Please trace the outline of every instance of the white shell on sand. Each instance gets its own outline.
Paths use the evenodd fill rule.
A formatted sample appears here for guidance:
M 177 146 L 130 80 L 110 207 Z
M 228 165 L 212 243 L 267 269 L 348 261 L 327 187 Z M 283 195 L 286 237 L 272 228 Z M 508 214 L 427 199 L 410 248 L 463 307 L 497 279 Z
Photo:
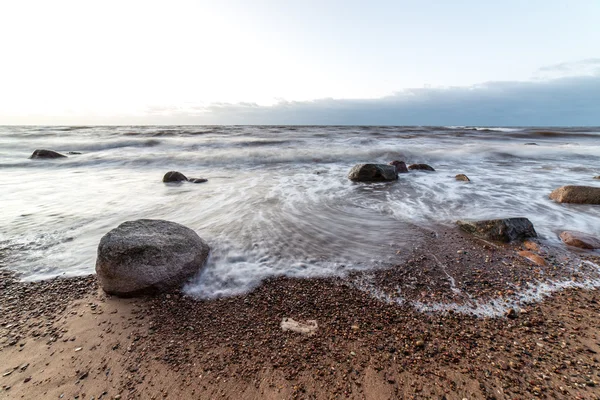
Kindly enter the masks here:
M 306 322 L 302 322 L 296 321 L 291 318 L 283 318 L 281 323 L 281 327 L 283 331 L 288 331 L 288 330 L 299 333 L 311 335 L 317 330 L 318 326 L 316 320 L 307 320 Z

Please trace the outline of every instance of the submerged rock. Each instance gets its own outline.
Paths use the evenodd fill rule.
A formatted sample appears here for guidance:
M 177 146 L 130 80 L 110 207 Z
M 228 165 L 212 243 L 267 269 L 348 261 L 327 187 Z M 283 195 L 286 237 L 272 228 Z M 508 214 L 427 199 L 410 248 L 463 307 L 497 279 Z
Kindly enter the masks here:
M 574 231 L 565 231 L 560 234 L 561 240 L 567 245 L 584 249 L 600 249 L 600 240 L 588 234 L 582 232 Z
M 549 198 L 557 202 L 562 203 L 589 204 L 593 204 L 597 205 L 600 204 L 600 187 L 582 186 L 568 185 L 570 186 L 565 186 L 555 189 L 549 196 Z
M 99 244 L 96 265 L 96 272 L 100 285 L 106 293 L 126 297 L 157 293 L 179 287 L 198 272 L 204 266 L 210 251 L 209 246 L 192 230 L 180 224 L 162 220 L 142 219 L 123 223 L 103 236 Z
M 409 171 L 410 170 L 421 170 L 430 171 L 434 171 L 436 170 L 432 167 L 426 164 L 412 164 L 408 166 Z
M 188 181 L 188 178 L 183 174 L 179 172 L 175 171 L 170 171 L 165 174 L 163 178 L 163 182 L 167 183 L 172 182 L 177 182 Z
M 537 234 L 531 222 L 526 218 L 508 218 L 504 219 L 485 220 L 475 221 L 456 221 L 460 228 L 469 233 L 489 240 L 503 242 L 510 242 L 531 237 L 537 237 Z
M 353 167 L 349 173 L 348 178 L 353 181 L 358 182 L 376 182 L 396 180 L 398 177 L 395 166 L 380 164 L 358 164 Z
M 52 150 L 40 149 L 36 149 L 32 154 L 29 159 L 52 159 L 61 158 L 65 158 L 68 157 L 64 155 L 59 153 Z
M 403 161 L 394 160 L 388 164 L 391 165 L 395 167 L 397 173 L 408 173 L 409 171 L 407 168 L 406 163 Z
M 463 174 L 459 174 L 455 176 L 455 179 L 458 181 L 463 181 L 470 182 L 470 179 L 465 175 Z
M 189 178 L 188 181 L 192 183 L 203 183 L 208 181 L 208 179 L 202 178 Z

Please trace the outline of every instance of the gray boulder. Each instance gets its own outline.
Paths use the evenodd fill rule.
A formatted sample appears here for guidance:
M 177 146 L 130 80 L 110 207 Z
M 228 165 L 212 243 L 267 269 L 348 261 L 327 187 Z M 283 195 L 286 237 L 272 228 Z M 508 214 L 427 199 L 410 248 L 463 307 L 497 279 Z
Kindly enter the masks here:
M 353 167 L 349 173 L 348 178 L 353 181 L 358 182 L 377 182 L 398 180 L 398 176 L 395 166 L 382 164 L 358 164 Z
M 36 149 L 32 154 L 29 159 L 51 159 L 62 158 L 66 158 L 67 156 L 51 150 L 40 149 Z
M 504 219 L 485 220 L 475 221 L 456 221 L 461 229 L 476 236 L 489 240 L 502 242 L 506 243 L 531 237 L 537 237 L 537 234 L 531 222 L 526 218 L 508 218 Z
M 123 223 L 103 236 L 98 247 L 96 271 L 100 285 L 106 293 L 126 297 L 158 293 L 179 287 L 202 269 L 209 255 L 210 248 L 194 231 L 180 224 L 162 220 L 142 219 Z
M 183 174 L 177 171 L 170 171 L 165 174 L 163 178 L 163 182 L 167 183 L 172 182 L 179 182 L 188 181 L 188 178 Z
M 600 187 L 582 186 L 564 186 L 554 190 L 549 196 L 549 198 L 557 202 L 562 203 L 591 204 L 600 205 Z

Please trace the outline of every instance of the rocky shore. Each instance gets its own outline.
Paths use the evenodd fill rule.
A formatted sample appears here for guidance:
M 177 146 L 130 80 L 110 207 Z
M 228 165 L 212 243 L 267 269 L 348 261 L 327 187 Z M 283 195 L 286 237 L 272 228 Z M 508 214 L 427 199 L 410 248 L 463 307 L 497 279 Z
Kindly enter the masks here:
M 597 253 L 588 252 L 575 256 L 551 251 L 536 243 L 497 245 L 450 228 L 430 232 L 430 243 L 405 255 L 405 263 L 393 267 L 339 278 L 307 279 L 273 278 L 244 296 L 206 300 L 193 299 L 178 291 L 136 299 L 120 299 L 106 295 L 99 288 L 95 276 L 51 280 L 43 282 L 20 282 L 14 274 L 2 269 L 0 288 L 0 399 L 59 398 L 72 399 L 293 398 L 345 398 L 368 399 L 401 398 L 435 398 L 458 399 L 600 398 L 600 302 L 600 292 L 592 289 L 563 289 L 536 303 L 521 297 L 530 282 L 570 282 L 573 287 L 598 272 L 584 268 L 600 263 Z M 309 335 L 280 328 L 285 317 L 301 322 L 316 321 L 317 329 Z M 544 259 L 542 266 L 519 254 L 524 248 Z M 476 315 L 462 312 L 477 305 L 488 304 Z

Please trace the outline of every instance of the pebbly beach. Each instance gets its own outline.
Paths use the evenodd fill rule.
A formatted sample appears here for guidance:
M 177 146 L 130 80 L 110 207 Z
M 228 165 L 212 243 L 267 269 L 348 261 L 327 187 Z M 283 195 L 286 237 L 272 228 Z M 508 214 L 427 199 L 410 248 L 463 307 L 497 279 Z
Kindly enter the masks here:
M 15 146 L 4 166 L 32 179 L 4 182 L 15 187 L 2 195 L 7 217 L 0 242 L 0 398 L 134 399 L 187 398 L 345 398 L 368 399 L 394 398 L 499 399 L 530 398 L 598 398 L 600 251 L 598 237 L 600 195 L 592 166 L 580 166 L 583 159 L 596 160 L 594 129 L 553 133 L 532 129 L 469 130 L 462 127 L 412 128 L 349 128 L 315 127 L 271 127 L 119 128 L 79 127 L 62 139 L 55 127 L 45 136 L 47 144 L 24 158 L 24 145 L 5 134 L 0 140 Z M 341 149 L 320 151 L 323 140 L 337 140 Z M 111 132 L 101 144 L 86 140 L 103 130 Z M 564 140 L 577 140 L 590 146 L 564 146 Z M 63 177 L 39 184 L 45 173 Z M 27 127 L 31 139 L 39 142 L 39 132 Z

